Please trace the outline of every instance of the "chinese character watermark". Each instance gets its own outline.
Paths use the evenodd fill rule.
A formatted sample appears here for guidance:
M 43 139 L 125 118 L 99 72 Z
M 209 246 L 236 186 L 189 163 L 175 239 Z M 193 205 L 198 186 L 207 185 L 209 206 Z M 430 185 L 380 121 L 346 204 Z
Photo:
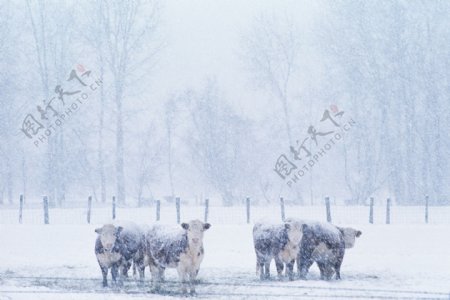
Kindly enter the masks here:
M 66 85 L 72 84 L 70 88 L 66 87 L 61 84 L 56 85 L 54 91 L 56 95 L 43 101 L 43 105 L 36 105 L 36 113 L 28 113 L 23 120 L 20 130 L 24 133 L 27 138 L 31 140 L 36 147 L 47 141 L 50 136 L 72 116 L 75 111 L 79 110 L 80 106 L 86 102 L 102 83 L 102 79 L 93 79 L 91 70 L 86 70 L 84 66 L 79 64 L 76 69 L 72 69 L 66 81 Z
M 324 124 L 328 121 L 335 130 L 326 130 L 318 129 L 311 124 L 306 131 L 308 136 L 301 140 L 297 140 L 295 145 L 290 145 L 289 149 L 290 158 L 285 154 L 281 154 L 278 158 L 273 169 L 290 188 L 295 183 L 299 181 L 307 172 L 311 171 L 312 167 L 336 144 L 336 142 L 342 139 L 344 133 L 348 132 L 356 123 L 353 119 L 343 120 L 344 111 L 340 111 L 336 105 L 331 105 L 329 110 L 325 110 L 320 121 L 320 125 Z M 310 149 L 307 146 L 306 141 L 311 141 Z

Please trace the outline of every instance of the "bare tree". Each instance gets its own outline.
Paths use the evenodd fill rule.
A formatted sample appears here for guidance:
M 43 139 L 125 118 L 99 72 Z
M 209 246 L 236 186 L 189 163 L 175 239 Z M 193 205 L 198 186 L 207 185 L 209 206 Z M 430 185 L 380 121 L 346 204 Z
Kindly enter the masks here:
M 137 190 L 138 206 L 142 206 L 144 203 L 144 194 L 145 190 L 152 194 L 152 188 L 151 184 L 156 181 L 158 177 L 158 173 L 156 171 L 161 164 L 161 149 L 159 141 L 156 141 L 155 136 L 155 129 L 152 124 L 145 132 L 142 141 L 141 145 L 138 147 L 139 151 L 137 156 L 138 160 L 137 162 L 138 166 L 137 175 Z
M 290 85 L 293 77 L 298 68 L 298 52 L 300 44 L 297 31 L 293 23 L 287 18 L 282 21 L 275 17 L 269 17 L 261 15 L 255 19 L 254 24 L 250 31 L 242 37 L 243 56 L 245 63 L 248 67 L 256 83 L 261 87 L 267 90 L 280 102 L 284 116 L 284 122 L 289 145 L 293 145 L 293 141 L 290 116 Z
M 116 174 L 117 198 L 119 203 L 125 203 L 126 194 L 125 181 L 124 158 L 125 147 L 124 144 L 124 100 L 126 96 L 126 87 L 130 86 L 131 75 L 148 62 L 152 60 L 159 49 L 160 44 L 156 42 L 156 32 L 159 21 L 159 6 L 156 2 L 126 1 L 112 2 L 100 0 L 102 5 L 98 7 L 101 11 L 99 22 L 104 25 L 104 33 L 107 52 L 107 61 L 113 81 L 116 119 Z
M 50 101 L 50 94 L 51 82 L 55 82 L 59 84 L 64 80 L 66 80 L 67 74 L 71 67 L 70 63 L 71 49 L 69 41 L 73 32 L 73 22 L 71 8 L 69 5 L 57 8 L 48 5 L 45 1 L 37 0 L 36 1 L 28 0 L 26 1 L 31 24 L 38 65 L 38 73 L 41 81 L 42 95 L 45 101 Z M 64 202 L 66 187 L 66 177 L 64 161 L 64 129 L 61 128 L 48 138 L 48 144 L 46 152 L 46 175 L 43 182 L 46 186 L 46 192 L 51 202 L 60 205 Z
M 172 200 L 175 196 L 173 177 L 173 164 L 172 147 L 173 137 L 174 123 L 176 116 L 176 100 L 172 96 L 167 103 L 166 101 L 165 108 L 165 120 L 167 139 L 167 149 L 168 169 L 169 179 L 170 191 Z
M 186 142 L 190 150 L 191 156 L 193 160 L 203 176 L 204 180 L 219 192 L 225 205 L 231 205 L 238 200 L 238 192 L 237 188 L 246 178 L 242 174 L 243 157 L 242 153 L 245 133 L 249 130 L 245 121 L 236 114 L 220 95 L 215 81 L 209 80 L 202 91 L 198 93 L 191 93 L 191 99 L 190 108 L 193 125 L 193 133 Z
M 96 54 L 99 76 L 103 80 L 105 76 L 106 62 L 106 51 L 107 53 L 106 43 L 104 18 L 102 16 L 104 1 L 94 1 L 82 9 L 81 14 L 86 15 L 84 30 L 80 33 L 94 50 Z M 97 161 L 98 175 L 100 183 L 100 198 L 102 203 L 106 202 L 106 185 L 105 162 L 105 151 L 104 147 L 105 133 L 105 109 L 106 97 L 107 97 L 104 84 L 99 87 L 99 92 L 100 104 L 98 120 L 98 138 Z

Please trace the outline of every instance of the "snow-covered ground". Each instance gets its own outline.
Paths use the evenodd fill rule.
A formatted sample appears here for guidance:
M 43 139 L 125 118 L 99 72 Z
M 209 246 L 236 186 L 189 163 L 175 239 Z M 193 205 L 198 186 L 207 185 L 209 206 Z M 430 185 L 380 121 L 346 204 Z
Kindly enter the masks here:
M 275 280 L 260 282 L 255 273 L 255 256 L 252 243 L 252 226 L 244 224 L 238 225 L 216 225 L 212 221 L 212 227 L 204 234 L 205 256 L 199 276 L 198 298 L 227 299 L 317 298 L 321 299 L 334 298 L 418 299 L 422 298 L 439 299 L 450 299 L 450 241 L 449 237 L 450 225 L 352 225 L 363 232 L 355 247 L 347 250 L 342 269 L 342 281 L 319 281 L 317 266 L 312 267 L 307 281 L 281 281 Z M 139 288 L 132 278 L 127 281 L 123 290 L 101 287 L 101 274 L 94 255 L 95 225 L 0 225 L 0 299 L 123 299 L 127 298 L 140 299 L 179 298 L 176 271 L 170 268 L 166 274 L 167 282 L 164 296 L 149 293 L 149 273 L 146 269 L 146 288 Z M 276 273 L 272 265 L 272 276 Z

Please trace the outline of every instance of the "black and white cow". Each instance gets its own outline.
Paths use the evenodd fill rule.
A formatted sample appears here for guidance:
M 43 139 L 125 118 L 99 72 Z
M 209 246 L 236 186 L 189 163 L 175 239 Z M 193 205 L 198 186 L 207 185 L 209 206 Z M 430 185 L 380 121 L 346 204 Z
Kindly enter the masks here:
M 194 220 L 187 223 L 182 223 L 180 228 L 172 228 L 158 224 L 154 225 L 146 234 L 147 247 L 146 247 L 153 284 L 156 291 L 160 290 L 160 285 L 164 278 L 164 272 L 166 268 L 176 268 L 181 282 L 182 294 L 187 294 L 187 287 L 189 282 L 190 293 L 195 295 L 195 288 L 194 284 L 200 268 L 200 265 L 204 257 L 203 238 L 204 231 L 212 226 L 208 223 L 204 223 L 198 220 Z
M 303 237 L 300 246 L 300 250 L 297 259 L 297 265 L 300 278 L 305 279 L 311 265 L 316 262 L 319 268 L 322 279 L 330 280 L 334 273 L 336 274 L 336 279 L 340 279 L 340 269 L 345 253 L 345 249 L 353 247 L 355 242 L 355 238 L 360 236 L 361 232 L 352 228 L 340 228 L 328 223 L 314 222 L 305 222 L 303 225 Z
M 98 235 L 95 245 L 95 253 L 102 272 L 103 280 L 103 286 L 107 286 L 107 279 L 108 269 L 111 269 L 112 282 L 117 283 L 117 278 L 119 275 L 119 284 L 122 284 L 123 278 L 132 262 L 136 264 L 139 271 L 141 282 L 143 281 L 144 275 L 144 250 L 145 246 L 144 235 L 138 228 L 137 226 L 130 222 L 129 222 L 121 226 L 116 226 L 112 224 L 107 224 L 100 228 L 95 229 L 95 231 Z
M 281 279 L 284 266 L 286 264 L 286 271 L 285 275 L 291 280 L 294 280 L 293 268 L 299 249 L 299 245 L 302 238 L 302 229 L 301 224 L 294 222 L 287 222 L 280 224 L 274 224 L 256 223 L 253 228 L 253 238 L 257 261 L 256 262 L 256 273 L 260 275 L 260 280 L 269 279 L 270 277 L 270 264 L 272 259 L 274 258 L 279 279 Z

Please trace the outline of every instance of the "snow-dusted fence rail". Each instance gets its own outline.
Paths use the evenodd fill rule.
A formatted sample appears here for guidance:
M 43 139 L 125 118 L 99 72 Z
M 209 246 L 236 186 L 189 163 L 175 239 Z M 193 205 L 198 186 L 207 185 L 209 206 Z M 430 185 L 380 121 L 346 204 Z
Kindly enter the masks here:
M 243 205 L 227 206 L 214 205 L 208 198 L 200 205 L 188 205 L 179 197 L 172 203 L 162 203 L 159 199 L 149 206 L 135 207 L 118 206 L 115 197 L 108 203 L 93 202 L 92 197 L 87 197 L 87 202 L 70 202 L 70 207 L 61 208 L 51 207 L 47 197 L 43 197 L 42 202 L 28 202 L 21 196 L 18 205 L 10 205 L 0 206 L 0 224 L 98 224 L 110 222 L 116 219 L 127 219 L 145 223 L 156 221 L 168 223 L 179 223 L 185 220 L 194 219 L 202 219 L 208 222 L 222 224 L 250 224 L 262 218 L 274 221 L 280 221 L 290 217 L 321 220 L 341 224 L 410 224 L 415 223 L 450 224 L 450 206 L 429 206 L 428 197 L 424 197 L 424 206 L 402 206 L 394 205 L 390 199 L 376 203 L 372 197 L 368 205 L 338 205 L 327 196 L 324 200 L 324 205 L 294 205 L 286 203 L 285 198 L 279 198 L 279 205 L 259 205 L 249 197 L 245 199 Z

